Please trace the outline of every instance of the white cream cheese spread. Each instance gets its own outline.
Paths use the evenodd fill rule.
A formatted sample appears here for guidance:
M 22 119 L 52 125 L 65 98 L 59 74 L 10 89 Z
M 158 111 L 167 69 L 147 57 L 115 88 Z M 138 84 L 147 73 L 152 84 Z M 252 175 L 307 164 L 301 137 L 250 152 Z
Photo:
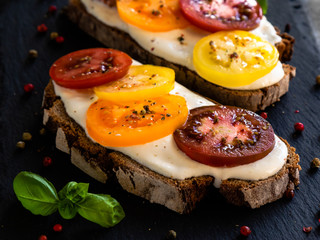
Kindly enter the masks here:
M 258 180 L 267 178 L 277 173 L 283 166 L 286 161 L 288 150 L 284 143 L 275 135 L 275 147 L 267 156 L 255 162 L 248 164 L 229 168 L 213 167 L 199 163 L 191 159 L 181 151 L 177 147 L 172 135 L 170 135 L 149 143 L 127 147 L 117 147 L 111 148 L 107 146 L 106 147 L 122 152 L 136 161 L 156 172 L 170 178 L 179 179 L 208 175 L 215 177 L 215 186 L 219 187 L 222 180 L 231 178 L 247 180 Z M 56 95 L 61 97 L 68 115 L 73 119 L 87 132 L 86 127 L 86 114 L 90 105 L 98 99 L 92 89 L 76 90 L 62 87 L 54 83 L 54 87 Z M 175 83 L 175 87 L 170 93 L 182 96 L 186 99 L 188 109 L 215 104 L 200 95 L 194 93 L 177 83 Z
M 165 32 L 150 32 L 136 27 L 123 21 L 118 14 L 116 7 L 111 7 L 99 1 L 93 0 L 81 0 L 85 7 L 88 13 L 92 15 L 105 24 L 123 31 L 129 34 L 141 47 L 155 55 L 163 58 L 169 61 L 186 67 L 191 70 L 195 70 L 192 62 L 193 48 L 197 42 L 204 37 L 211 33 L 203 30 L 202 30 L 194 26 L 190 26 L 184 29 L 177 29 Z M 229 89 L 246 90 L 254 90 L 273 85 L 284 77 L 284 72 L 280 62 L 278 62 L 277 66 L 268 74 L 252 83 L 248 85 Z M 263 17 L 258 28 L 251 31 L 253 33 L 259 36 L 263 39 L 273 44 L 281 41 L 281 37 L 277 35 L 275 30 L 271 23 L 267 21 L 266 17 Z M 183 36 L 184 41 L 178 41 L 179 36 Z

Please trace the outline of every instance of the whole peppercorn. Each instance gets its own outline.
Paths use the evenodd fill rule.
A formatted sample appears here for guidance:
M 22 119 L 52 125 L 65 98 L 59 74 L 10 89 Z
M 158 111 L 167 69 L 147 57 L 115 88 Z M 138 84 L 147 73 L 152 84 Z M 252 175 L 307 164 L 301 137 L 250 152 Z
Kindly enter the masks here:
M 48 28 L 45 24 L 41 24 L 37 26 L 37 31 L 41 33 L 43 33 L 47 31 L 48 29 Z
M 16 145 L 16 147 L 20 149 L 24 149 L 25 147 L 25 142 L 23 141 L 18 141 Z
M 32 135 L 28 132 L 24 132 L 22 135 L 22 140 L 25 141 L 30 141 L 32 139 Z
M 312 227 L 310 226 L 308 227 L 303 227 L 303 231 L 306 233 L 310 233 L 312 229 Z
M 50 39 L 53 40 L 54 40 L 60 35 L 56 32 L 51 32 L 50 35 Z
M 173 230 L 169 230 L 166 236 L 166 240 L 172 240 L 176 239 L 177 235 L 175 231 Z
M 62 230 L 62 225 L 60 224 L 56 224 L 53 226 L 53 230 L 56 232 L 61 232 Z
M 39 240 L 47 240 L 47 236 L 45 235 L 40 235 L 38 239 Z
M 39 132 L 41 136 L 42 135 L 45 135 L 46 133 L 46 129 L 45 128 L 41 128 Z
M 33 58 L 37 58 L 38 56 L 38 51 L 34 49 L 30 49 L 29 52 L 29 57 Z
M 46 167 L 50 166 L 52 163 L 52 159 L 49 157 L 44 157 L 43 161 L 43 165 Z
M 249 236 L 251 233 L 251 229 L 247 226 L 242 226 L 240 229 L 240 234 L 244 236 Z
M 316 78 L 316 84 L 319 85 L 320 85 L 320 76 L 319 74 Z
M 260 115 L 262 118 L 267 119 L 267 113 L 266 112 L 262 112 Z
M 53 13 L 57 11 L 57 7 L 55 5 L 51 5 L 50 7 L 49 5 L 48 11 L 49 13 Z
M 64 37 L 60 36 L 59 36 L 55 38 L 55 41 L 60 44 L 61 43 L 65 42 L 64 41 Z
M 285 193 L 286 198 L 290 200 L 292 200 L 293 199 L 295 194 L 293 189 L 287 189 Z
M 24 91 L 27 93 L 29 93 L 33 91 L 34 89 L 34 85 L 32 83 L 28 83 L 24 85 Z
M 294 124 L 294 127 L 296 131 L 302 132 L 304 130 L 304 126 L 303 123 L 299 122 L 298 122 Z
M 320 166 L 320 159 L 318 158 L 314 158 L 311 163 L 311 168 L 319 168 Z

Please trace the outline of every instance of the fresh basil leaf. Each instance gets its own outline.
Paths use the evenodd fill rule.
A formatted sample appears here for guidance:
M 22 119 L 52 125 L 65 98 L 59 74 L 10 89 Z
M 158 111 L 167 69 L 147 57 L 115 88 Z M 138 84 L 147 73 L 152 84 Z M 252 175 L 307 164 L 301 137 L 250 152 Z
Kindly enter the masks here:
M 59 207 L 58 209 L 61 216 L 66 219 L 72 219 L 76 215 L 78 210 L 78 206 L 74 203 L 78 203 L 84 200 L 86 196 L 88 191 L 89 185 L 88 183 L 80 183 L 74 182 L 72 181 L 65 185 L 63 189 L 59 191 L 58 195 L 60 200 Z
M 268 4 L 268 0 L 257 0 L 257 1 L 261 7 L 264 15 L 267 14 Z
M 88 220 L 107 228 L 115 225 L 121 221 L 125 216 L 125 214 L 121 206 L 118 201 L 113 198 L 109 195 L 103 194 L 94 194 L 88 193 L 84 201 L 78 204 L 79 207 L 78 212 L 80 215 Z
M 23 206 L 34 214 L 38 215 L 47 216 L 53 213 L 57 210 L 59 200 L 58 195 L 55 188 L 51 182 L 40 176 L 36 174 L 29 172 L 23 171 L 18 174 L 15 178 L 13 182 L 13 188 L 16 195 L 18 199 L 22 204 Z
M 61 190 L 60 190 L 58 194 L 60 200 L 69 199 L 71 202 L 76 203 L 81 202 L 86 196 L 88 192 L 89 184 L 87 183 L 80 183 L 74 182 L 72 181 L 65 185 L 65 187 Z
M 65 199 L 61 201 L 60 200 L 58 210 L 61 216 L 65 219 L 71 219 L 75 217 L 77 213 L 79 207 L 68 199 Z

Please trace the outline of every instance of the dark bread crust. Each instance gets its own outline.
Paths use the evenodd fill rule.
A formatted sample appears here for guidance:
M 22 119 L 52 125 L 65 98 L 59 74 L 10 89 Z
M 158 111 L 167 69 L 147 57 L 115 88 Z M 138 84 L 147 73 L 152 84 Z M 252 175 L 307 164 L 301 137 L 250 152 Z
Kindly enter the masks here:
M 271 86 L 256 90 L 232 90 L 216 85 L 205 80 L 196 73 L 181 65 L 172 63 L 160 57 L 156 56 L 142 48 L 139 44 L 126 33 L 112 27 L 105 25 L 87 12 L 79 0 L 69 0 L 70 4 L 65 10 L 66 15 L 78 26 L 84 31 L 104 44 L 109 47 L 118 49 L 128 53 L 132 57 L 140 62 L 162 66 L 166 66 L 175 70 L 177 81 L 188 88 L 203 95 L 215 100 L 224 105 L 231 105 L 240 107 L 255 111 L 263 110 L 268 106 L 280 100 L 280 97 L 284 95 L 289 89 L 289 82 L 295 75 L 295 68 L 286 64 L 285 70 L 286 74 L 283 80 Z M 284 39 L 277 45 L 279 52 L 281 61 L 287 61 L 291 58 L 293 50 L 294 38 L 287 33 L 279 34 Z
M 44 110 L 44 123 L 48 129 L 56 134 L 56 147 L 61 150 L 71 155 L 71 160 L 75 165 L 94 178 L 104 183 L 108 179 L 116 181 L 127 191 L 155 203 L 161 204 L 174 211 L 181 213 L 189 213 L 195 208 L 197 203 L 203 199 L 213 188 L 214 178 L 210 176 L 193 177 L 185 180 L 179 180 L 166 177 L 159 174 L 143 166 L 122 153 L 110 150 L 92 142 L 85 134 L 84 130 L 68 116 L 61 100 L 55 94 L 52 82 L 47 85 L 45 91 L 43 104 Z M 292 188 L 299 183 L 299 156 L 295 153 L 295 149 L 289 146 L 287 142 L 283 140 L 287 145 L 289 149 L 289 154 L 287 162 L 277 174 L 261 181 L 248 181 L 231 179 L 223 181 L 221 186 L 220 191 L 228 201 L 234 204 L 248 206 L 252 208 L 256 208 L 281 198 L 287 188 Z

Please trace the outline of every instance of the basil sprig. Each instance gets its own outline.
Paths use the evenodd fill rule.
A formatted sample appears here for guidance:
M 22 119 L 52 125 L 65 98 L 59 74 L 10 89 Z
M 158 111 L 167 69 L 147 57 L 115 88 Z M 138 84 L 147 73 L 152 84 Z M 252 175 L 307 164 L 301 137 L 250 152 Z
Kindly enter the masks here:
M 64 188 L 57 193 L 55 186 L 46 179 L 34 173 L 23 171 L 16 176 L 13 182 L 13 189 L 18 199 L 26 209 L 37 215 L 47 216 L 57 211 L 58 210 L 61 216 L 66 219 L 72 219 L 77 213 L 88 220 L 107 228 L 115 225 L 121 221 L 124 218 L 125 214 L 119 202 L 109 195 L 103 194 L 96 194 L 88 193 L 89 183 L 84 183 L 70 182 L 65 185 Z
M 267 14 L 268 4 L 268 0 L 257 0 L 257 1 L 261 7 L 264 15 Z

